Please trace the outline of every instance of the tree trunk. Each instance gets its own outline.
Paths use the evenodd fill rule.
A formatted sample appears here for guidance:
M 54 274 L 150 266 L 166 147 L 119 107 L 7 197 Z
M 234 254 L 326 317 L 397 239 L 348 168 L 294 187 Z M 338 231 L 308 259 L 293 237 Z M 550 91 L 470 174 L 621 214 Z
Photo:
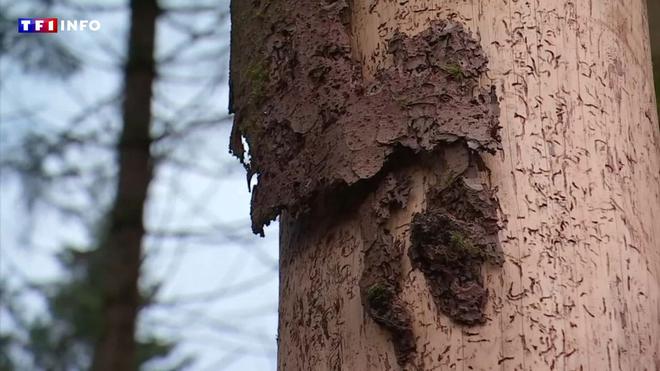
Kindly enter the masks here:
M 645 2 L 608 0 L 460 1 L 456 0 L 364 1 L 326 1 L 305 9 L 285 0 L 266 2 L 232 2 L 232 109 L 236 114 L 231 151 L 243 158 L 242 135 L 250 147 L 249 173 L 259 174 L 252 201 L 253 228 L 260 233 L 263 225 L 280 213 L 280 304 L 278 365 L 281 370 L 346 370 L 523 369 L 652 370 L 660 368 L 660 142 L 655 104 Z M 499 135 L 479 132 L 491 113 L 499 120 Z M 480 47 L 489 59 L 487 73 L 480 69 Z
M 656 96 L 660 95 L 660 2 L 648 0 L 647 2 L 649 23 L 653 66 L 653 70 Z M 660 111 L 660 100 L 656 99 L 656 103 L 659 113 Z
M 155 74 L 154 49 L 156 20 L 159 12 L 156 0 L 132 0 L 127 59 L 124 72 L 123 126 L 117 147 L 118 155 L 118 181 L 115 200 L 110 214 L 108 231 L 101 241 L 99 261 L 102 279 L 103 311 L 101 334 L 93 351 L 92 371 L 124 371 L 135 370 L 137 366 L 135 332 L 137 316 L 141 305 L 139 289 L 139 280 L 142 255 L 142 241 L 144 234 L 143 214 L 149 186 L 152 179 L 153 161 L 150 151 L 151 139 L 150 135 L 152 87 Z

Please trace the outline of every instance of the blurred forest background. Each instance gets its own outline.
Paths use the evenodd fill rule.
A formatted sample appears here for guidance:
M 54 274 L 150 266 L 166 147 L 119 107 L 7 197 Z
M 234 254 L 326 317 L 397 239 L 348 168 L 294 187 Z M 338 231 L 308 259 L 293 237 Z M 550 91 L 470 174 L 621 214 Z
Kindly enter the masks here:
M 0 193 L 0 370 L 88 370 L 96 341 L 103 328 L 102 249 L 108 242 L 118 196 L 117 179 L 121 172 L 122 111 L 131 22 L 128 2 L 116 0 L 77 1 L 71 0 L 0 0 L 0 78 Z M 231 117 L 228 113 L 229 0 L 162 0 L 158 17 L 154 59 L 155 69 L 148 130 L 151 139 L 149 159 L 154 175 L 145 180 L 149 190 L 146 200 L 139 286 L 140 291 L 136 364 L 143 370 L 275 370 L 277 311 L 277 225 L 268 228 L 265 240 L 251 234 L 249 224 L 249 192 L 243 169 L 227 152 Z M 53 35 L 25 35 L 16 33 L 17 17 L 56 17 L 66 19 L 97 19 L 103 24 L 99 32 L 63 32 Z M 660 0 L 649 0 L 656 73 L 656 87 L 660 88 Z
M 130 11 L 127 1 L 0 0 L 1 77 L 0 132 L 1 207 L 0 212 L 0 370 L 84 370 L 89 368 L 94 344 L 102 329 L 103 293 L 97 256 L 107 236 L 117 186 L 119 137 L 122 129 L 122 105 Z M 249 194 L 243 169 L 228 153 L 230 118 L 228 114 L 229 0 L 160 1 L 155 56 L 156 71 L 151 109 L 151 161 L 154 167 L 145 210 L 145 230 L 140 281 L 141 307 L 137 329 L 139 366 L 145 370 L 274 370 L 276 343 L 277 289 L 277 227 L 268 229 L 265 240 L 251 234 L 249 224 Z M 56 17 L 64 19 L 97 19 L 103 24 L 99 32 L 62 32 L 53 35 L 17 34 L 17 17 Z

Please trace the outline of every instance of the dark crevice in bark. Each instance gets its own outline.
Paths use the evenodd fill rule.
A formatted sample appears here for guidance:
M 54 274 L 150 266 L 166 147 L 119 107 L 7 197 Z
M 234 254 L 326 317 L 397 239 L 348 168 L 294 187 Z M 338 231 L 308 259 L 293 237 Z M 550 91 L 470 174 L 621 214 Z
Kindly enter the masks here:
M 151 138 L 150 134 L 152 85 L 155 75 L 154 47 L 156 22 L 159 11 L 157 0 L 132 0 L 130 4 L 131 12 L 127 59 L 124 70 L 123 127 L 117 146 L 118 156 L 118 180 L 115 198 L 109 217 L 109 227 L 101 243 L 101 269 L 103 301 L 102 330 L 94 350 L 92 371 L 127 371 L 136 369 L 136 348 L 135 335 L 136 321 L 140 306 L 139 281 L 143 238 L 144 234 L 143 215 L 149 185 L 152 179 L 153 161 L 150 152 Z

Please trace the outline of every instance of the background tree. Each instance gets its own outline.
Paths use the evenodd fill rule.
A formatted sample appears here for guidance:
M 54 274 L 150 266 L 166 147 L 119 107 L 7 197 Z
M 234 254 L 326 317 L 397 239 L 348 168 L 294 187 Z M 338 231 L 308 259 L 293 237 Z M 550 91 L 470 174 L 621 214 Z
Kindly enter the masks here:
M 129 5 L 124 2 L 75 2 L 59 1 L 3 2 L 3 36 L 1 112 L 2 164 L 2 301 L 0 305 L 3 369 L 89 369 L 93 347 L 102 333 L 104 295 L 102 290 L 108 259 L 101 246 L 107 246 L 120 167 L 117 161 L 121 127 L 122 80 L 128 53 Z M 223 105 L 226 81 L 228 6 L 221 1 L 193 2 L 160 2 L 159 39 L 156 43 L 154 93 L 149 133 L 154 180 L 147 198 L 140 288 L 136 359 L 140 369 L 252 369 L 274 364 L 273 323 L 277 305 L 268 299 L 276 292 L 276 251 L 266 250 L 268 243 L 250 239 L 244 220 L 231 213 L 241 196 L 245 181 L 232 178 L 237 166 L 217 160 L 226 153 L 226 146 L 217 140 L 227 136 L 227 114 Z M 101 33 L 61 33 L 52 37 L 16 34 L 16 17 L 46 15 L 69 19 L 101 19 Z M 149 104 L 136 105 L 142 113 L 149 112 Z
M 232 108 L 235 113 L 232 149 L 256 178 L 251 214 L 255 233 L 277 216 L 281 215 L 279 368 L 288 370 L 469 368 L 474 369 L 649 369 L 658 363 L 660 244 L 657 212 L 660 201 L 660 136 L 655 105 L 645 2 L 584 1 L 472 2 L 419 0 L 399 3 L 330 1 L 303 9 L 292 2 L 232 2 Z
M 148 191 L 153 175 L 153 159 L 151 153 L 151 128 L 152 116 L 151 105 L 156 68 L 155 56 L 156 22 L 160 10 L 156 0 L 131 0 L 130 5 L 130 26 L 127 58 L 124 70 L 122 113 L 122 130 L 117 144 L 118 160 L 118 179 L 116 192 L 108 223 L 108 229 L 101 239 L 98 261 L 102 304 L 99 336 L 96 342 L 91 370 L 104 371 L 135 369 L 136 357 L 135 337 L 137 316 L 142 304 L 138 287 L 143 247 L 142 242 L 145 237 L 144 210 Z
M 660 111 L 660 102 L 657 98 L 658 94 L 660 91 L 660 3 L 652 1 L 647 1 L 648 10 L 651 45 L 652 56 L 654 68 L 654 76 L 656 95 L 656 102 L 658 105 L 658 111 Z

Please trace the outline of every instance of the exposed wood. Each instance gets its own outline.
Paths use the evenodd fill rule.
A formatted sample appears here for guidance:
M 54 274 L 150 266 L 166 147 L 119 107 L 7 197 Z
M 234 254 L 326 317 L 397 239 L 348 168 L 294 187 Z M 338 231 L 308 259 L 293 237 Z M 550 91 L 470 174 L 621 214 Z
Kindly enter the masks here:
M 392 62 L 385 58 L 385 42 L 397 28 L 411 35 L 424 29 L 432 18 L 452 18 L 463 23 L 479 36 L 490 60 L 490 76 L 500 98 L 503 151 L 487 160 L 507 224 L 500 237 L 506 257 L 504 269 L 488 269 L 484 272 L 490 293 L 485 326 L 463 327 L 437 313 L 422 273 L 412 269 L 407 254 L 403 254 L 403 297 L 412 314 L 417 353 L 406 369 L 651 370 L 660 366 L 660 247 L 660 135 L 654 106 L 649 38 L 644 1 L 589 0 L 481 1 L 436 1 L 413 0 L 402 2 L 354 0 L 352 11 L 354 54 L 362 60 L 367 76 Z M 389 334 L 366 315 L 361 304 L 358 284 L 365 248 L 361 240 L 359 210 L 328 226 L 320 219 L 318 228 L 308 228 L 284 214 L 281 225 L 281 263 L 279 363 L 281 370 L 385 370 L 398 368 Z M 425 207 L 426 169 L 409 168 L 414 180 L 407 208 L 392 215 L 390 228 L 408 249 L 408 228 L 412 215 Z

